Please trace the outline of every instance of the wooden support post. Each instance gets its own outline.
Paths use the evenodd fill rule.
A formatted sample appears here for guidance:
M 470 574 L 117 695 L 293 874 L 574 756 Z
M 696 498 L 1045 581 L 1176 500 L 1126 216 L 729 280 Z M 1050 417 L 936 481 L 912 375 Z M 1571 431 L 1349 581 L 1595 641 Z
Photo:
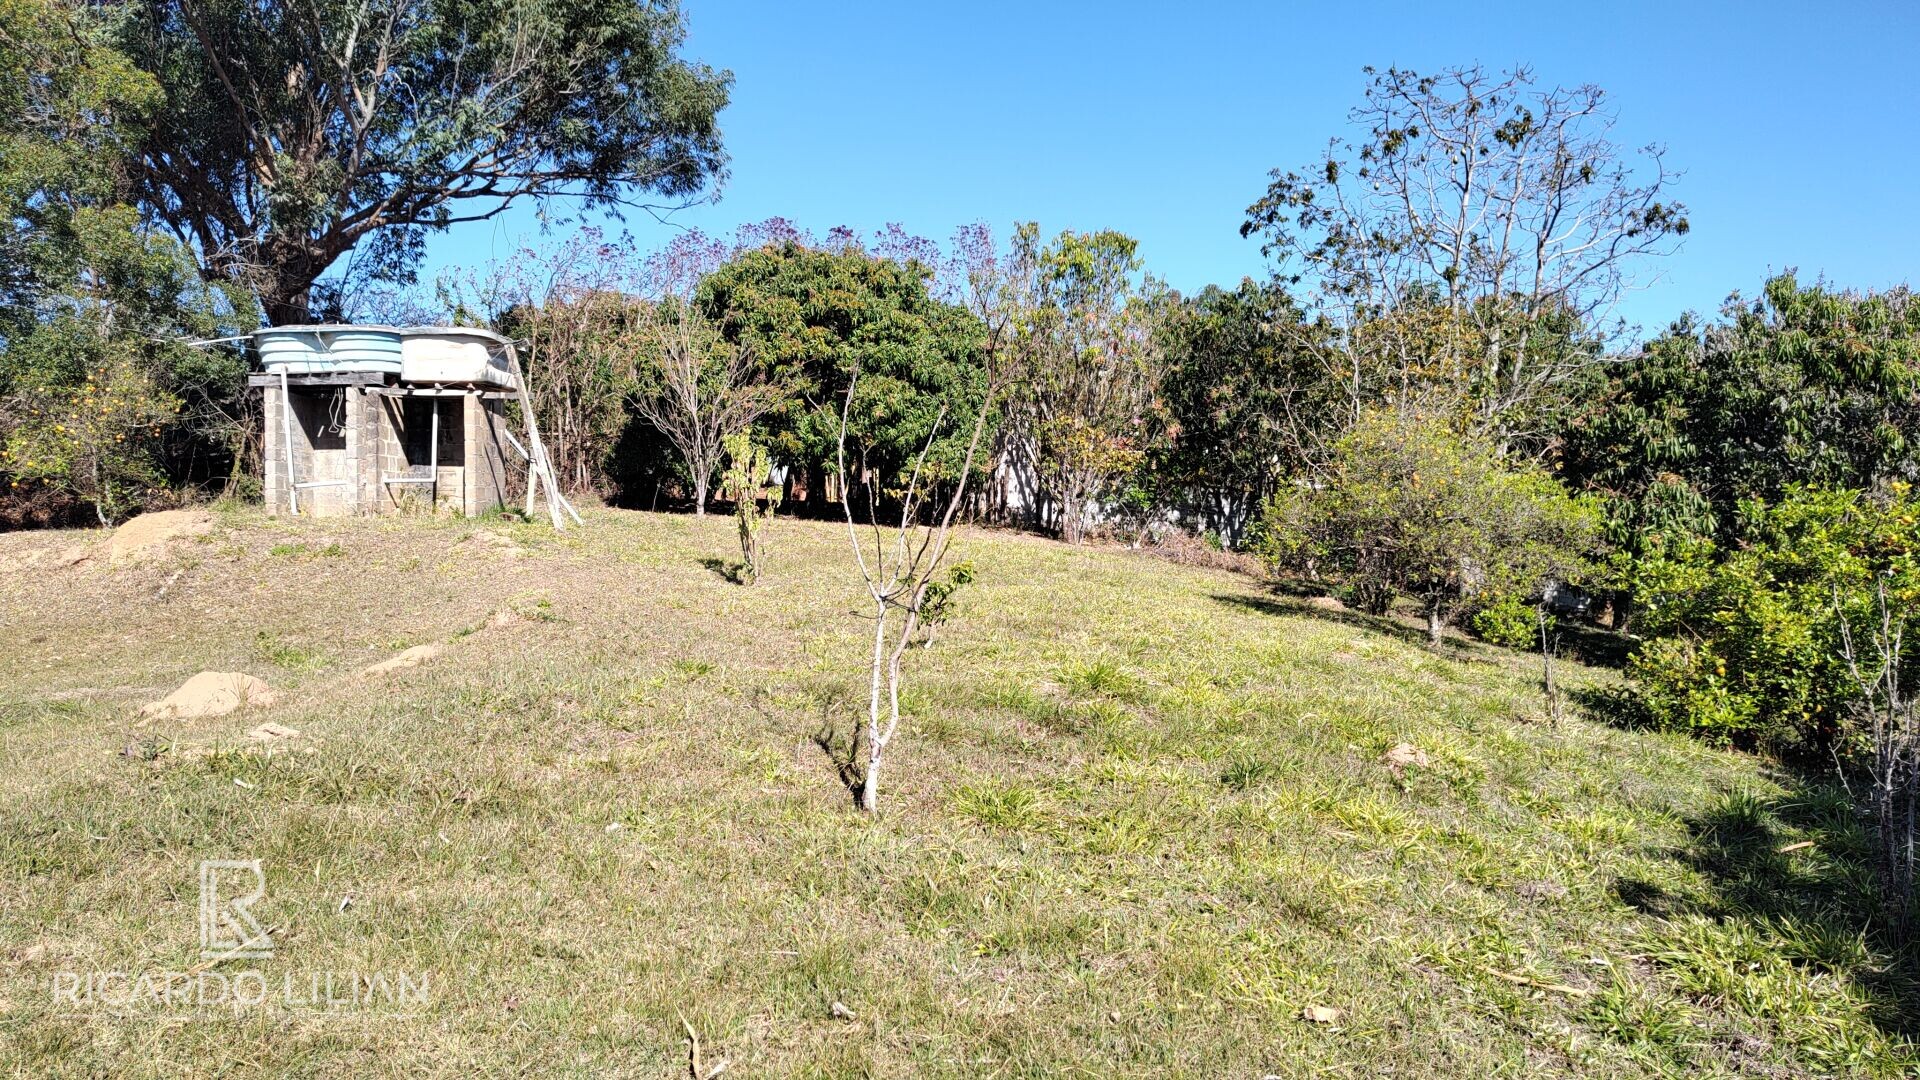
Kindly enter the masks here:
M 440 399 L 436 397 L 431 399 L 429 474 L 430 494 L 430 512 L 437 515 L 438 509 L 438 445 L 440 425 Z
M 528 436 L 528 447 L 531 452 L 529 467 L 529 517 L 532 503 L 532 491 L 536 477 L 544 485 L 550 520 L 555 530 L 565 530 L 566 524 L 562 517 L 562 509 L 577 524 L 583 524 L 581 517 L 562 495 L 543 441 L 540 435 L 526 378 L 517 357 L 517 351 L 509 341 L 506 348 L 511 370 L 516 383 Z

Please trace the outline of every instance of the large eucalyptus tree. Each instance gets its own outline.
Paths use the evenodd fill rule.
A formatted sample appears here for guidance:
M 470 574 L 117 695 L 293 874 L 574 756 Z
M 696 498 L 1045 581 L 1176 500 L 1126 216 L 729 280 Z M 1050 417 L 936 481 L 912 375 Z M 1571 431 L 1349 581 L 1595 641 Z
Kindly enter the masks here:
M 1557 416 L 1610 349 L 1623 343 L 1619 301 L 1644 277 L 1648 263 L 1675 250 L 1690 228 L 1686 207 L 1672 199 L 1673 173 L 1657 145 L 1632 153 L 1614 140 L 1615 115 L 1604 91 L 1594 85 L 1542 87 L 1526 66 L 1498 73 L 1472 65 L 1432 73 L 1370 69 L 1364 100 L 1350 115 L 1356 137 L 1331 141 L 1322 157 L 1298 171 L 1275 170 L 1265 194 L 1249 208 L 1242 235 L 1260 235 L 1283 283 L 1298 287 L 1312 317 L 1335 330 L 1335 365 L 1351 419 L 1381 400 L 1451 411 L 1509 448 L 1543 451 Z
M 698 198 L 725 170 L 717 114 L 727 103 L 731 74 L 680 58 L 686 24 L 675 0 L 128 0 L 103 6 L 115 43 L 166 92 L 134 164 L 134 194 L 149 213 L 194 249 L 208 278 L 244 283 L 259 298 L 265 319 L 276 324 L 308 319 L 320 305 L 314 283 L 349 251 L 366 277 L 406 280 L 418 262 L 426 233 L 494 215 L 523 198 L 562 195 L 610 208 Z

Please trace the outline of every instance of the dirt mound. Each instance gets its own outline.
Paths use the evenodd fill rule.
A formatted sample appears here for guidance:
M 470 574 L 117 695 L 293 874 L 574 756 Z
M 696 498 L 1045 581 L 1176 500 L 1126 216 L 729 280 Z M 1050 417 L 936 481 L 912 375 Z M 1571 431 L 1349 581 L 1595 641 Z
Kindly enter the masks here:
M 166 698 L 142 707 L 140 715 L 144 721 L 199 718 L 221 716 L 244 707 L 267 708 L 275 702 L 275 694 L 264 681 L 243 673 L 205 671 L 194 676 Z
M 1382 761 L 1397 779 L 1402 777 L 1409 768 L 1430 766 L 1430 759 L 1424 750 L 1410 743 L 1402 742 L 1388 750 L 1383 756 Z
M 47 548 L 32 550 L 16 556 L 0 556 L 0 573 L 13 573 L 39 569 L 62 569 L 71 567 L 87 560 L 92 553 L 85 544 L 76 544 L 60 549 Z
M 205 535 L 214 529 L 214 517 L 209 511 L 171 510 L 140 515 L 119 526 L 108 540 L 107 549 L 110 564 L 117 565 L 154 553 L 168 542 L 179 538 Z
M 438 656 L 442 651 L 441 646 L 430 644 L 410 648 L 385 661 L 379 662 L 362 669 L 362 675 L 381 675 L 400 670 L 416 667 Z

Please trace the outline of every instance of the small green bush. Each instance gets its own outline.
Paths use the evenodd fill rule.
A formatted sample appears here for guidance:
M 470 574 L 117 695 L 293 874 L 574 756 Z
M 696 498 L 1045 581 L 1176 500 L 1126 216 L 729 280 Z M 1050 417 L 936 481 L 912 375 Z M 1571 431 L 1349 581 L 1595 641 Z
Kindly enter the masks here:
M 763 534 L 766 524 L 777 512 L 782 500 L 782 488 L 768 483 L 770 462 L 765 448 L 755 443 L 747 432 L 740 432 L 723 439 L 730 464 L 722 480 L 722 496 L 734 502 L 738 536 L 743 556 L 742 567 L 744 580 L 749 583 L 759 580 L 764 570 L 764 547 Z
M 1530 649 L 1539 646 L 1540 630 L 1540 616 L 1536 607 L 1517 595 L 1505 595 L 1474 611 L 1467 619 L 1467 627 L 1477 638 L 1490 643 L 1518 649 Z
M 954 606 L 954 597 L 960 588 L 973 582 L 976 576 L 976 568 L 971 560 L 963 560 L 950 567 L 945 577 L 928 581 L 923 597 L 920 615 L 921 622 L 930 627 L 943 623 L 952 617 Z
M 1590 502 L 1574 498 L 1544 469 L 1508 458 L 1489 440 L 1456 430 L 1443 418 L 1385 410 L 1368 413 L 1337 443 L 1324 482 L 1284 487 L 1265 504 L 1251 549 L 1273 570 L 1304 574 L 1335 585 L 1361 610 L 1383 615 L 1401 595 L 1416 598 L 1427 615 L 1431 642 L 1439 645 L 1443 626 L 1476 604 L 1507 595 L 1531 593 L 1549 579 L 1577 580 L 1590 570 L 1586 557 L 1597 535 L 1598 512 Z

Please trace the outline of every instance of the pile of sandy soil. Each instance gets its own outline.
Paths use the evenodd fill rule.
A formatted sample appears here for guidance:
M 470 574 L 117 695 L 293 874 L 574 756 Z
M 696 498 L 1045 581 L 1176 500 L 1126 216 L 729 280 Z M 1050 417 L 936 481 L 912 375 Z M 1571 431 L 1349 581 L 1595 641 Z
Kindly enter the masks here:
M 112 565 L 119 565 L 158 553 L 169 542 L 176 539 L 205 535 L 214 529 L 214 517 L 210 512 L 193 510 L 171 510 L 140 515 L 128 521 L 115 530 L 107 542 L 108 561 Z
M 204 671 L 194 676 L 166 698 L 142 707 L 140 714 L 143 721 L 204 718 L 222 716 L 244 707 L 267 708 L 275 702 L 275 694 L 264 681 L 244 673 Z
M 361 673 L 365 675 L 381 675 L 418 666 L 438 656 L 442 650 L 441 645 L 429 644 L 410 648 L 385 661 L 378 662 L 363 669 Z

